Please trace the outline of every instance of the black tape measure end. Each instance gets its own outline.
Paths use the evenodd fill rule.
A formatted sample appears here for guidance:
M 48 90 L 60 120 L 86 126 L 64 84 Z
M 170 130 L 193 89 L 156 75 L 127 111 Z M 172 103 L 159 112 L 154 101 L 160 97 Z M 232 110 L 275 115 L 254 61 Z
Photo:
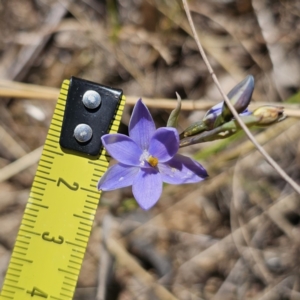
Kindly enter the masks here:
M 60 146 L 63 148 L 93 156 L 98 156 L 102 147 L 101 137 L 108 132 L 122 97 L 123 91 L 78 78 L 72 77 L 71 79 L 67 97 L 60 139 Z M 93 91 L 100 96 L 100 104 L 95 108 L 89 109 L 83 102 L 83 97 L 87 91 Z M 80 132 L 76 132 L 78 140 L 74 134 L 75 128 L 81 124 L 86 124 L 88 127 L 83 127 Z M 90 139 L 86 141 L 83 140 L 88 138 L 89 132 L 88 126 L 92 130 L 92 134 Z M 92 94 L 92 102 L 95 102 Z

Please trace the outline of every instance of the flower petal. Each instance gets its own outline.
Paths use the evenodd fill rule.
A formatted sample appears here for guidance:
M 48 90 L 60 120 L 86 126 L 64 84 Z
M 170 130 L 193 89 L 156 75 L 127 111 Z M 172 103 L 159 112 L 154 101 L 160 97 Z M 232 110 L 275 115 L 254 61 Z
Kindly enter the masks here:
M 133 189 L 132 187 L 133 194 L 136 200 L 142 209 L 147 210 L 151 208 L 158 200 L 162 192 L 162 181 L 160 173 L 154 169 L 140 169 L 140 171 L 135 178 L 133 184 Z
M 138 173 L 139 169 L 138 167 L 131 167 L 124 165 L 120 164 L 116 164 L 108 169 L 100 179 L 98 183 L 98 190 L 108 191 L 132 185 L 133 182 L 135 178 Z
M 245 109 L 242 113 L 238 114 L 241 116 L 245 116 L 253 114 L 247 109 L 249 108 Z
M 157 130 L 151 139 L 148 152 L 153 156 L 157 158 L 159 162 L 165 162 L 171 159 L 177 152 L 179 148 L 179 136 L 177 130 L 174 128 L 168 127 L 162 127 Z
M 130 121 L 129 126 L 129 136 L 139 145 L 142 150 L 148 150 L 150 140 L 154 133 L 156 129 L 155 124 L 150 113 L 148 109 L 144 104 L 140 98 L 135 105 L 133 111 Z
M 104 146 L 111 156 L 120 162 L 126 165 L 133 166 L 138 166 L 140 162 L 139 159 L 142 154 L 142 151 L 136 143 L 132 139 L 125 135 L 121 134 L 105 134 L 101 139 Z
M 211 114 L 215 114 L 217 115 L 221 114 L 221 113 L 223 106 L 223 102 L 221 102 L 215 105 L 206 112 L 205 117 Z
M 159 171 L 162 177 L 163 182 L 174 184 L 194 183 L 199 182 L 203 180 L 208 176 L 207 171 L 203 167 L 203 166 L 196 161 L 188 157 L 178 154 L 176 154 L 173 159 L 172 159 L 166 163 L 158 164 Z
M 223 107 L 225 102 L 221 102 L 215 105 L 207 111 L 204 117 L 205 118 L 211 115 L 210 118 L 212 118 L 213 115 L 216 120 L 216 117 L 222 113 Z M 247 110 L 249 109 L 245 108 L 244 111 L 240 112 L 239 115 L 247 115 L 252 114 Z M 228 98 L 230 99 L 230 95 L 232 98 L 232 95 L 228 94 Z M 241 109 L 237 110 L 240 111 L 240 110 Z

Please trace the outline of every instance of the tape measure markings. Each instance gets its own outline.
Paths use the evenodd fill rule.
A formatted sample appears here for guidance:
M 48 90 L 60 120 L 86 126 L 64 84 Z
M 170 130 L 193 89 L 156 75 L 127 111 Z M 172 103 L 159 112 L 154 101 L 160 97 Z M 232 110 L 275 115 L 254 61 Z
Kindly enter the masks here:
M 64 112 L 64 109 L 58 107 L 56 107 L 54 113 L 56 112 L 58 114 L 56 111 L 56 110 L 59 111 Z M 58 101 L 56 105 L 58 106 L 59 105 L 63 107 L 64 108 L 65 108 L 65 105 L 64 105 L 60 103 Z
M 47 206 L 39 204 L 32 202 L 27 202 L 30 204 L 43 208 L 47 209 L 50 207 L 48 206 Z
M 57 109 L 56 107 L 53 113 L 54 116 L 58 116 L 58 118 L 63 118 L 64 116 L 64 109 L 60 108 L 57 107 Z M 62 106 L 65 108 L 65 107 L 63 104 Z M 62 114 L 60 113 L 58 112 L 62 112 Z
M 104 168 L 108 167 L 109 163 L 107 162 L 108 163 L 101 162 L 103 163 L 97 163 L 90 161 L 89 160 L 89 164 L 91 164 L 102 167 L 106 167 Z
M 53 148 L 57 149 L 58 147 L 51 144 L 50 140 L 48 143 L 46 141 L 45 145 L 50 147 Z M 53 163 L 53 162 L 52 161 L 52 163 Z
M 40 178 L 44 180 L 47 180 L 52 182 L 56 182 L 56 180 L 52 178 L 48 178 L 37 174 L 36 177 Z M 41 170 L 36 170 L 39 171 Z
M 32 194 L 33 193 L 34 193 L 38 195 L 43 196 L 44 194 L 39 191 L 40 192 L 36 192 L 33 190 L 37 187 L 33 186 Z
M 48 141 L 55 143 L 56 143 L 58 142 L 49 138 Z M 58 148 L 56 146 L 50 145 L 53 147 Z M 46 156 L 45 154 L 44 156 Z
M 58 133 L 60 132 L 60 131 L 49 127 L 49 132 L 50 130 Z
M 58 139 L 59 139 L 59 136 L 55 134 L 49 133 L 47 134 L 49 135 Z
M 88 209 L 95 210 L 96 207 L 97 209 L 97 205 L 94 205 L 94 207 L 89 206 L 85 205 L 84 204 L 84 208 Z M 86 200 L 85 201 L 86 203 Z
M 97 199 L 98 202 L 100 200 L 98 198 L 91 195 L 87 195 L 87 197 L 95 199 Z
M 47 209 L 50 207 L 43 205 L 33 202 L 27 202 L 29 203 L 36 206 Z M 41 201 L 43 200 L 38 200 Z
M 98 207 L 90 207 L 86 205 L 84 205 L 84 208 L 87 209 L 92 209 L 90 210 L 94 211 L 96 210 L 94 209 Z
M 42 185 L 46 185 L 46 183 L 38 181 L 35 182 Z
M 38 168 L 36 172 L 38 172 L 48 175 L 51 173 L 47 172 L 46 172 L 39 169 Z
M 98 180 L 107 169 L 109 157 L 104 149 L 97 160 L 63 153 L 59 145 L 59 140 L 63 119 L 63 115 L 69 87 L 69 81 L 64 81 L 50 126 L 40 161 L 37 170 L 16 241 L 0 298 L 17 299 L 31 298 L 35 296 L 60 300 L 72 299 L 80 269 L 85 252 L 99 200 L 100 192 L 96 190 L 91 190 L 88 186 L 95 188 Z M 49 227 L 51 232 L 46 228 L 49 224 L 48 210 L 57 210 L 67 213 L 66 207 L 72 209 L 72 213 L 65 222 L 65 226 L 71 226 L 70 223 L 75 224 L 74 221 L 69 222 L 70 216 L 78 220 L 76 228 L 60 232 L 61 228 Z M 61 251 L 54 257 L 60 259 L 61 263 L 55 262 L 58 272 L 63 276 L 53 275 L 55 270 L 49 268 L 54 264 L 48 264 L 45 271 L 40 269 L 38 262 L 44 260 L 43 253 L 57 251 L 57 245 L 65 245 L 62 251 L 65 255 L 60 255 Z M 125 102 L 124 96 L 120 102 L 108 133 L 117 132 Z M 87 172 L 89 178 L 79 177 L 80 172 L 75 172 L 75 178 L 72 170 L 77 165 Z M 80 196 L 76 196 L 76 199 L 81 198 L 81 203 L 72 204 L 72 192 L 79 192 Z M 65 201 L 52 203 L 57 194 L 52 194 L 59 189 L 59 198 Z M 47 272 L 48 281 L 38 274 Z M 64 264 L 62 258 L 68 255 L 68 251 L 72 251 Z M 28 287 L 33 282 L 38 285 L 25 289 L 24 285 Z M 30 277 L 36 274 L 36 281 L 30 281 Z M 56 220 L 52 220 L 50 225 L 55 225 Z M 50 244 L 47 247 L 42 240 Z M 48 275 L 48 267 L 52 274 Z M 65 171 L 66 166 L 71 171 Z M 90 165 L 92 170 L 88 169 Z
M 35 183 L 38 184 L 43 185 L 43 186 L 47 185 L 47 182 L 45 181 L 46 182 L 40 181 L 41 179 L 40 180 L 36 180 Z
M 49 166 L 44 166 L 44 165 L 40 163 L 39 166 L 40 168 L 51 169 Z M 49 172 L 49 174 L 50 174 L 50 173 Z
M 100 169 L 94 169 L 95 173 L 92 174 L 92 177 L 96 178 L 93 180 L 96 180 L 98 183 L 100 176 L 99 178 L 99 174 L 101 177 L 105 172 L 100 170 L 100 171 L 98 170 Z M 100 173 L 98 173 L 99 171 Z

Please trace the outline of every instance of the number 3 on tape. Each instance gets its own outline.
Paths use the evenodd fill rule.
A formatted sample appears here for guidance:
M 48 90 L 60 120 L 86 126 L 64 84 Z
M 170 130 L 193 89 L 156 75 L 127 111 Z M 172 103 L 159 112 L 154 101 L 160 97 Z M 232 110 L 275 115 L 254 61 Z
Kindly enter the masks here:
M 101 143 L 101 136 L 107 133 L 116 133 L 120 123 L 125 101 L 122 91 L 73 77 L 69 80 L 65 80 L 62 85 L 57 103 L 32 186 L 0 296 L 0 300 L 7 299 L 21 300 L 32 299 L 72 300 L 99 200 L 101 194 L 96 188 L 97 182 L 107 169 L 109 162 L 109 157 Z

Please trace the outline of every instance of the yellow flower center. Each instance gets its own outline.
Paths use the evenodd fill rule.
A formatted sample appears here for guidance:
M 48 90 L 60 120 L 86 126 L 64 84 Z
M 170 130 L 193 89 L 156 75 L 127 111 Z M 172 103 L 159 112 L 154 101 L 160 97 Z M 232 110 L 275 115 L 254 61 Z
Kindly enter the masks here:
M 148 158 L 148 160 L 147 160 L 149 164 L 153 167 L 156 167 L 158 163 L 158 159 L 157 158 L 150 155 Z

